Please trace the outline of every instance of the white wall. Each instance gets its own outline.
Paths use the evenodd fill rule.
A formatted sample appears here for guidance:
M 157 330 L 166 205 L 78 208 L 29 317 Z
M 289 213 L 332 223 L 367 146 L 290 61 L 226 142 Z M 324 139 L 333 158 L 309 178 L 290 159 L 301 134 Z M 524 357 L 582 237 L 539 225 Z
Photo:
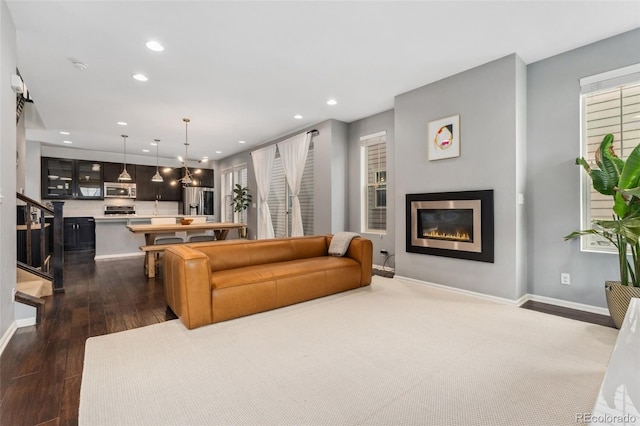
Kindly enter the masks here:
M 25 160 L 26 168 L 30 172 L 25 175 L 25 195 L 33 199 L 40 201 L 41 199 L 41 144 L 38 142 L 26 141 L 26 156 Z
M 41 145 L 41 155 L 45 157 L 52 157 L 74 159 L 102 161 L 120 163 L 123 161 L 123 153 L 100 151 L 96 151 L 58 146 L 48 145 Z M 127 153 L 127 164 L 156 165 L 156 157 L 148 155 L 138 155 Z M 160 157 L 158 161 L 160 166 L 175 167 L 181 167 L 182 165 L 177 158 L 166 158 Z M 202 168 L 210 168 L 209 166 L 203 165 Z M 40 163 L 37 168 L 41 168 Z M 38 143 L 30 141 L 29 143 Z
M 15 229 L 16 219 L 16 147 L 15 94 L 10 85 L 10 76 L 15 73 L 17 60 L 16 33 L 14 25 L 4 0 L 0 0 L 0 147 L 0 194 L 4 197 L 0 206 L 0 235 L 2 242 L 0 246 L 0 348 L 5 341 L 7 333 L 15 326 L 13 305 L 10 291 L 15 287 L 16 273 L 16 233 Z
M 523 91 L 517 87 L 523 85 L 520 59 L 514 54 L 397 96 L 395 103 L 395 179 L 396 275 L 441 284 L 513 300 L 522 295 L 522 290 L 517 284 L 516 264 L 525 262 L 524 254 L 517 251 L 518 218 L 516 214 L 517 170 L 516 146 L 522 147 L 525 142 L 517 139 L 523 137 L 516 131 L 517 95 Z M 406 253 L 405 208 L 405 195 L 411 193 L 479 190 L 494 189 L 495 231 L 495 263 L 489 263 L 410 253 Z M 460 114 L 461 157 L 435 161 L 427 161 L 427 128 L 430 121 L 457 114 Z

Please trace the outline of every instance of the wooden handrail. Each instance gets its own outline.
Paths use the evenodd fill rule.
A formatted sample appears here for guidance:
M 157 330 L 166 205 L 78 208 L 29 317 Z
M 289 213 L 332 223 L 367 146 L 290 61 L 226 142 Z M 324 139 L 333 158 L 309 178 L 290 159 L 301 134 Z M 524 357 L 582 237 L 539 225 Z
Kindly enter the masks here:
M 49 274 L 43 272 L 39 269 L 32 266 L 19 261 L 17 261 L 17 265 L 16 263 L 17 268 L 28 272 L 39 277 L 47 280 L 51 280 L 52 276 Z
M 54 210 L 48 206 L 44 205 L 37 201 L 25 195 L 20 193 L 16 193 L 18 199 L 24 202 L 40 209 L 50 214 L 50 215 L 54 215 Z
M 25 221 L 26 229 L 27 265 L 33 266 L 31 246 L 32 248 L 32 227 L 33 221 L 30 213 L 33 208 L 40 210 L 40 216 L 38 220 L 42 227 L 42 231 L 40 234 L 40 254 L 43 272 L 44 272 L 44 262 L 47 257 L 48 247 L 46 246 L 45 229 L 45 216 L 53 216 L 53 242 L 52 273 L 49 273 L 53 284 L 53 292 L 64 292 L 63 281 L 64 247 L 63 201 L 52 201 L 53 209 L 21 193 L 17 193 L 17 199 L 26 203 L 26 209 L 29 214 L 26 214 Z

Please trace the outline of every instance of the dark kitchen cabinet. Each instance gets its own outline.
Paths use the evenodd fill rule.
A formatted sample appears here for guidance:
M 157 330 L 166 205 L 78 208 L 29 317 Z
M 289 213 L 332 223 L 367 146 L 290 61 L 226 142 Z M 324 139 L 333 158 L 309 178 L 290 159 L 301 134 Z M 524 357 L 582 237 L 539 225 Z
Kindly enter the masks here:
M 181 168 L 159 167 L 158 169 L 163 178 L 163 182 L 152 182 L 152 178 L 156 172 L 156 166 L 150 166 L 136 165 L 136 173 L 137 179 L 136 186 L 137 194 L 136 199 L 140 201 L 180 201 L 182 196 L 182 186 L 179 180 L 181 177 Z
M 193 183 L 188 186 L 209 187 L 214 187 L 214 171 L 211 169 L 201 169 L 195 168 L 197 169 L 190 169 L 190 170 L 195 178 Z
M 182 168 L 166 168 L 160 171 L 164 179 L 164 185 L 161 185 L 159 193 L 160 195 L 159 201 L 182 201 L 182 183 L 178 180 L 182 178 Z
M 64 251 L 70 251 L 91 249 L 95 249 L 95 219 L 92 217 L 66 217 L 64 220 Z
M 104 182 L 121 182 L 117 179 L 124 168 L 124 163 L 103 162 L 104 172 Z M 136 183 L 136 170 L 138 166 L 131 164 L 127 164 L 126 167 L 127 171 L 133 180 L 125 182 L 129 183 Z
M 41 193 L 42 199 L 103 199 L 103 168 L 101 162 L 82 160 L 63 159 L 59 158 L 42 157 L 41 162 Z

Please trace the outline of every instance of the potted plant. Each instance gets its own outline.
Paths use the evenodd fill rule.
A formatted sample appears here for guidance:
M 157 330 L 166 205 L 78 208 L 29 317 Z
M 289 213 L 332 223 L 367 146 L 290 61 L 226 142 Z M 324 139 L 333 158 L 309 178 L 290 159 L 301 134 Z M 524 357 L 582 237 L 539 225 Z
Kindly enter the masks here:
M 584 158 L 576 158 L 576 164 L 582 166 L 591 178 L 594 189 L 600 193 L 612 197 L 612 220 L 593 220 L 591 229 L 576 231 L 564 237 L 566 241 L 585 235 L 598 235 L 610 241 L 617 248 L 620 274 L 620 281 L 605 281 L 605 291 L 607 303 L 611 316 L 617 329 L 621 326 L 631 298 L 640 296 L 640 189 L 639 185 L 640 173 L 640 145 L 636 146 L 625 161 L 619 158 L 614 152 L 612 146 L 614 138 L 612 134 L 606 134 L 596 153 L 595 159 L 598 169 L 592 168 Z
M 235 212 L 239 213 L 243 211 L 248 209 L 249 205 L 252 200 L 252 196 L 248 192 L 248 188 L 243 186 L 239 184 L 236 184 L 233 190 L 234 196 L 232 200 L 232 204 Z M 247 230 L 246 225 L 238 230 L 240 238 L 246 238 L 247 234 Z

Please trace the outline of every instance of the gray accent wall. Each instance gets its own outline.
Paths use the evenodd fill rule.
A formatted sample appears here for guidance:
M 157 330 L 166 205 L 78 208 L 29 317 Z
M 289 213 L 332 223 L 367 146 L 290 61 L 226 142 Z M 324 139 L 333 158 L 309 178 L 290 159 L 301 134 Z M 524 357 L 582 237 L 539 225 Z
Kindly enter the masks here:
M 523 234 L 522 214 L 517 213 L 518 168 L 523 166 L 524 156 L 518 153 L 526 143 L 523 139 L 523 131 L 517 127 L 518 108 L 522 108 L 522 99 L 525 84 L 522 61 L 513 53 L 508 56 L 400 95 L 395 98 L 395 222 L 396 274 L 422 281 L 440 284 L 508 299 L 517 299 L 524 294 L 522 279 L 516 271 L 516 266 L 526 267 L 526 255 L 517 241 Z M 405 247 L 405 194 L 416 193 L 481 190 L 494 189 L 495 231 L 495 263 L 490 263 L 411 253 L 407 253 Z M 432 161 L 427 160 L 427 131 L 429 121 L 460 114 L 461 157 Z
M 518 200 L 516 207 L 516 262 L 515 266 L 516 282 L 516 295 L 522 296 L 527 293 L 527 274 L 528 268 L 527 245 L 527 205 L 526 182 L 527 158 L 527 119 L 526 115 L 527 111 L 527 97 L 526 84 L 527 68 L 523 61 L 516 57 L 516 105 L 515 126 L 516 136 L 515 140 L 516 186 L 516 196 Z
M 527 86 L 528 100 L 527 126 L 528 148 L 527 152 L 528 166 L 527 176 L 528 249 L 529 254 L 528 293 L 589 305 L 605 307 L 604 280 L 619 278 L 616 256 L 611 254 L 581 252 L 579 241 L 565 242 L 562 237 L 580 227 L 580 176 L 582 172 L 574 163 L 576 157 L 580 156 L 580 78 L 631 65 L 640 62 L 640 28 L 529 65 L 527 70 L 528 82 Z M 571 286 L 560 285 L 560 272 L 571 273 Z
M 395 160 L 395 151 L 394 110 L 390 110 L 353 122 L 349 124 L 349 144 L 348 148 L 349 164 L 348 178 L 349 184 L 348 202 L 349 210 L 349 225 L 348 230 L 359 233 L 363 236 L 373 241 L 373 264 L 381 266 L 385 263 L 385 257 L 379 253 L 383 249 L 388 251 L 390 257 L 385 266 L 394 268 L 396 251 L 395 240 Z M 361 152 L 360 137 L 377 133 L 386 130 L 387 168 L 387 229 L 385 234 L 371 234 L 362 232 L 363 227 L 362 220 L 362 206 L 361 202 L 363 190 L 361 180 L 362 175 L 361 162 Z
M 347 222 L 349 205 L 347 199 L 347 191 L 348 181 L 347 177 L 348 163 L 348 125 L 343 122 L 333 120 L 331 127 L 331 169 L 330 173 L 331 181 L 331 227 L 330 234 L 347 230 Z

